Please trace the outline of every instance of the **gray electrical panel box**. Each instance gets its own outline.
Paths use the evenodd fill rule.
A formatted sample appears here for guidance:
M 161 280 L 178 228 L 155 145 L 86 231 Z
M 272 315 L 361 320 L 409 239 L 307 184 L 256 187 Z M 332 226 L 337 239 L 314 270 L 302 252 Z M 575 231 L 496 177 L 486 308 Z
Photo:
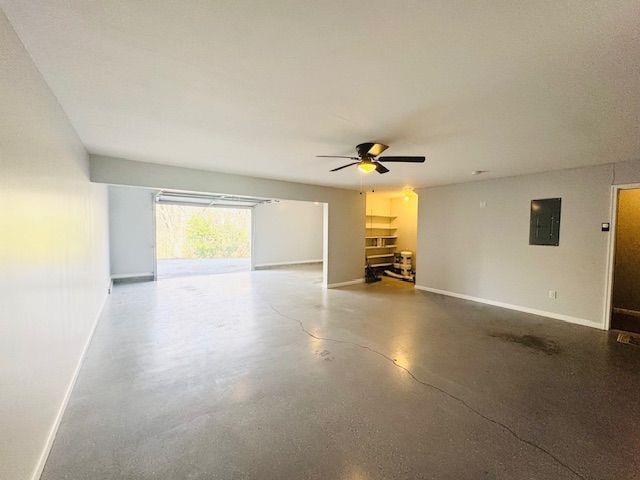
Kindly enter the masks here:
M 559 242 L 561 207 L 561 198 L 552 198 L 548 199 L 531 200 L 530 227 L 530 232 L 529 245 L 541 245 L 558 246 Z

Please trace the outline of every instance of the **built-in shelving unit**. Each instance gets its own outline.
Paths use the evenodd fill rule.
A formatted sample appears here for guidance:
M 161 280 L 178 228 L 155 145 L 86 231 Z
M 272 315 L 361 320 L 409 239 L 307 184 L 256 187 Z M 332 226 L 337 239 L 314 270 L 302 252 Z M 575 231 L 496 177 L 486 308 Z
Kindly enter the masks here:
M 398 228 L 388 225 L 372 224 L 368 224 L 367 227 L 367 229 L 383 230 L 395 230 Z
M 365 240 L 364 250 L 365 262 L 373 268 L 374 272 L 365 271 L 367 280 L 372 282 L 384 275 L 386 270 L 390 270 L 388 277 L 397 277 L 410 281 L 415 278 L 415 262 L 418 201 L 417 195 L 407 187 L 401 191 L 368 191 L 365 198 L 365 211 L 360 215 L 365 215 Z M 401 251 L 406 251 L 404 256 Z
M 368 214 L 366 215 L 367 219 L 373 219 L 377 218 L 384 219 L 393 220 L 397 218 L 397 216 L 385 215 L 372 214 Z
M 392 257 L 396 254 L 392 253 L 388 253 L 390 254 L 381 254 L 371 255 L 367 256 L 368 259 L 372 259 L 390 257 Z
M 394 257 L 396 247 L 397 229 L 392 222 L 397 218 L 391 215 L 377 214 L 372 213 L 366 216 L 365 256 L 369 264 L 375 268 L 387 267 L 394 264 L 388 261 Z

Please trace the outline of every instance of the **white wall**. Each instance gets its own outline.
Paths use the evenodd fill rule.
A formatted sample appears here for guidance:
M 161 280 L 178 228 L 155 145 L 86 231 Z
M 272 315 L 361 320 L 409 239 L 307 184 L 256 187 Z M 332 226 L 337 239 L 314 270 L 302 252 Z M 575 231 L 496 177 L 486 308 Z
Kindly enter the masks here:
M 329 287 L 345 282 L 362 280 L 363 276 L 364 228 L 365 224 L 364 195 L 360 195 L 358 191 L 230 174 L 141 162 L 99 155 L 90 155 L 92 181 L 109 184 L 223 194 L 242 195 L 279 199 L 327 203 L 327 219 L 324 223 L 324 234 L 327 251 L 327 260 L 324 264 L 326 281 Z
M 154 191 L 142 188 L 109 186 L 109 221 L 110 243 L 110 265 L 112 278 L 118 278 L 155 275 L 155 230 Z
M 391 196 L 386 194 L 380 193 L 366 193 L 366 215 L 374 215 L 391 216 Z
M 310 202 L 282 201 L 278 203 L 262 204 L 253 209 L 253 243 L 252 262 L 255 267 L 266 266 L 276 264 L 322 261 L 323 253 L 323 205 Z
M 104 186 L 89 183 L 89 167 L 85 152 L 64 114 L 15 34 L 4 14 L 0 11 L 0 176 L 0 358 L 0 477 L 4 480 L 24 480 L 38 474 L 57 419 L 80 360 L 107 294 L 109 280 L 107 214 L 107 192 Z
M 640 163 L 629 162 L 625 164 L 606 165 L 424 189 L 419 190 L 417 286 L 450 292 L 550 313 L 565 320 L 602 327 L 605 292 L 606 262 L 609 233 L 600 232 L 600 223 L 610 221 L 611 183 L 635 182 L 640 176 Z M 551 197 L 562 197 L 560 243 L 558 247 L 528 245 L 530 200 Z M 558 291 L 557 299 L 549 299 L 549 289 Z
M 396 232 L 397 236 L 397 251 L 407 250 L 413 252 L 413 265 L 416 266 L 417 259 L 418 255 L 417 250 L 417 219 L 418 197 L 414 192 L 400 197 L 395 197 L 390 200 L 390 209 L 391 215 L 395 216 L 394 225 L 399 228 Z

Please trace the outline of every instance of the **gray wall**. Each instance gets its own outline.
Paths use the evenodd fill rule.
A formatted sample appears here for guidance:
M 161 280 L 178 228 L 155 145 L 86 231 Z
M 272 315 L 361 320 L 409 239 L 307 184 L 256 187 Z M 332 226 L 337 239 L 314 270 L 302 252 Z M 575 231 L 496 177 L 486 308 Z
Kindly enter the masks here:
M 423 189 L 419 190 L 417 286 L 426 287 L 553 313 L 569 317 L 564 319 L 603 327 L 603 319 L 608 233 L 600 232 L 600 223 L 610 220 L 611 183 L 623 184 L 640 181 L 640 162 L 628 162 L 623 164 L 599 166 Z M 529 212 L 531 199 L 562 197 L 562 217 L 559 247 L 528 246 Z M 558 291 L 557 299 L 549 299 L 548 290 Z
M 112 278 L 120 278 L 132 276 L 138 276 L 153 275 L 155 268 L 155 243 L 154 194 L 153 190 L 131 187 L 125 187 L 109 186 L 109 221 L 110 243 L 110 265 Z
M 357 191 L 313 185 L 207 171 L 140 162 L 98 155 L 90 155 L 92 181 L 115 185 L 125 185 L 161 189 L 161 188 L 199 192 L 242 195 L 289 200 L 324 202 L 328 204 L 328 218 L 324 225 L 328 260 L 324 266 L 329 286 L 363 278 L 364 227 L 365 220 L 364 197 Z
M 109 281 L 107 199 L 106 187 L 89 183 L 89 167 L 85 152 L 64 114 L 3 14 L 0 10 L 0 206 L 0 362 L 0 477 L 4 480 L 23 480 L 37 477 L 57 419 L 85 348 L 107 294 Z
M 615 257 L 615 263 L 613 287 L 613 306 L 616 307 L 640 312 L 640 189 L 620 190 L 618 198 L 618 216 L 616 230 Z
M 252 262 L 254 266 L 261 266 L 275 264 L 317 261 L 322 261 L 323 253 L 323 204 L 315 204 L 311 202 L 283 201 L 278 203 L 262 204 L 253 209 L 253 254 Z

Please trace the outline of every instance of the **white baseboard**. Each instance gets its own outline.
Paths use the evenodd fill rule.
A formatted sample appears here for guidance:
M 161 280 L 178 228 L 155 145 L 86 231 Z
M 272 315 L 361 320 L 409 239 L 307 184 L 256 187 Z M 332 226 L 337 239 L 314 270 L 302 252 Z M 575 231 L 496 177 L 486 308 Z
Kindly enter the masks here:
M 257 268 L 272 267 L 279 266 L 294 265 L 303 264 L 322 263 L 324 259 L 314 259 L 310 260 L 305 260 L 291 261 L 283 262 L 267 263 L 255 264 L 253 268 Z
M 433 288 L 419 285 L 415 285 L 415 289 L 472 301 L 508 309 L 564 321 L 571 323 L 603 330 L 605 329 L 603 325 L 589 320 L 558 313 L 552 312 L 501 302 L 443 290 Z
M 334 283 L 326 285 L 325 288 L 335 288 L 353 285 L 364 283 L 364 278 L 358 278 L 360 279 L 356 279 L 344 282 Z
M 112 275 L 111 280 L 113 284 L 131 283 L 142 282 L 147 282 L 154 281 L 156 278 L 153 273 L 150 272 L 148 273 L 124 274 Z
M 145 277 L 154 276 L 153 272 L 140 272 L 142 273 L 120 274 L 111 275 L 111 280 L 117 280 L 133 278 Z
M 47 437 L 46 443 L 34 470 L 31 476 L 31 480 L 39 480 L 42 474 L 55 439 L 57 432 L 74 388 L 86 354 L 101 316 L 105 304 L 108 298 L 108 293 L 104 299 L 96 317 L 88 337 L 84 345 L 70 382 L 66 390 L 61 404 L 52 426 Z

